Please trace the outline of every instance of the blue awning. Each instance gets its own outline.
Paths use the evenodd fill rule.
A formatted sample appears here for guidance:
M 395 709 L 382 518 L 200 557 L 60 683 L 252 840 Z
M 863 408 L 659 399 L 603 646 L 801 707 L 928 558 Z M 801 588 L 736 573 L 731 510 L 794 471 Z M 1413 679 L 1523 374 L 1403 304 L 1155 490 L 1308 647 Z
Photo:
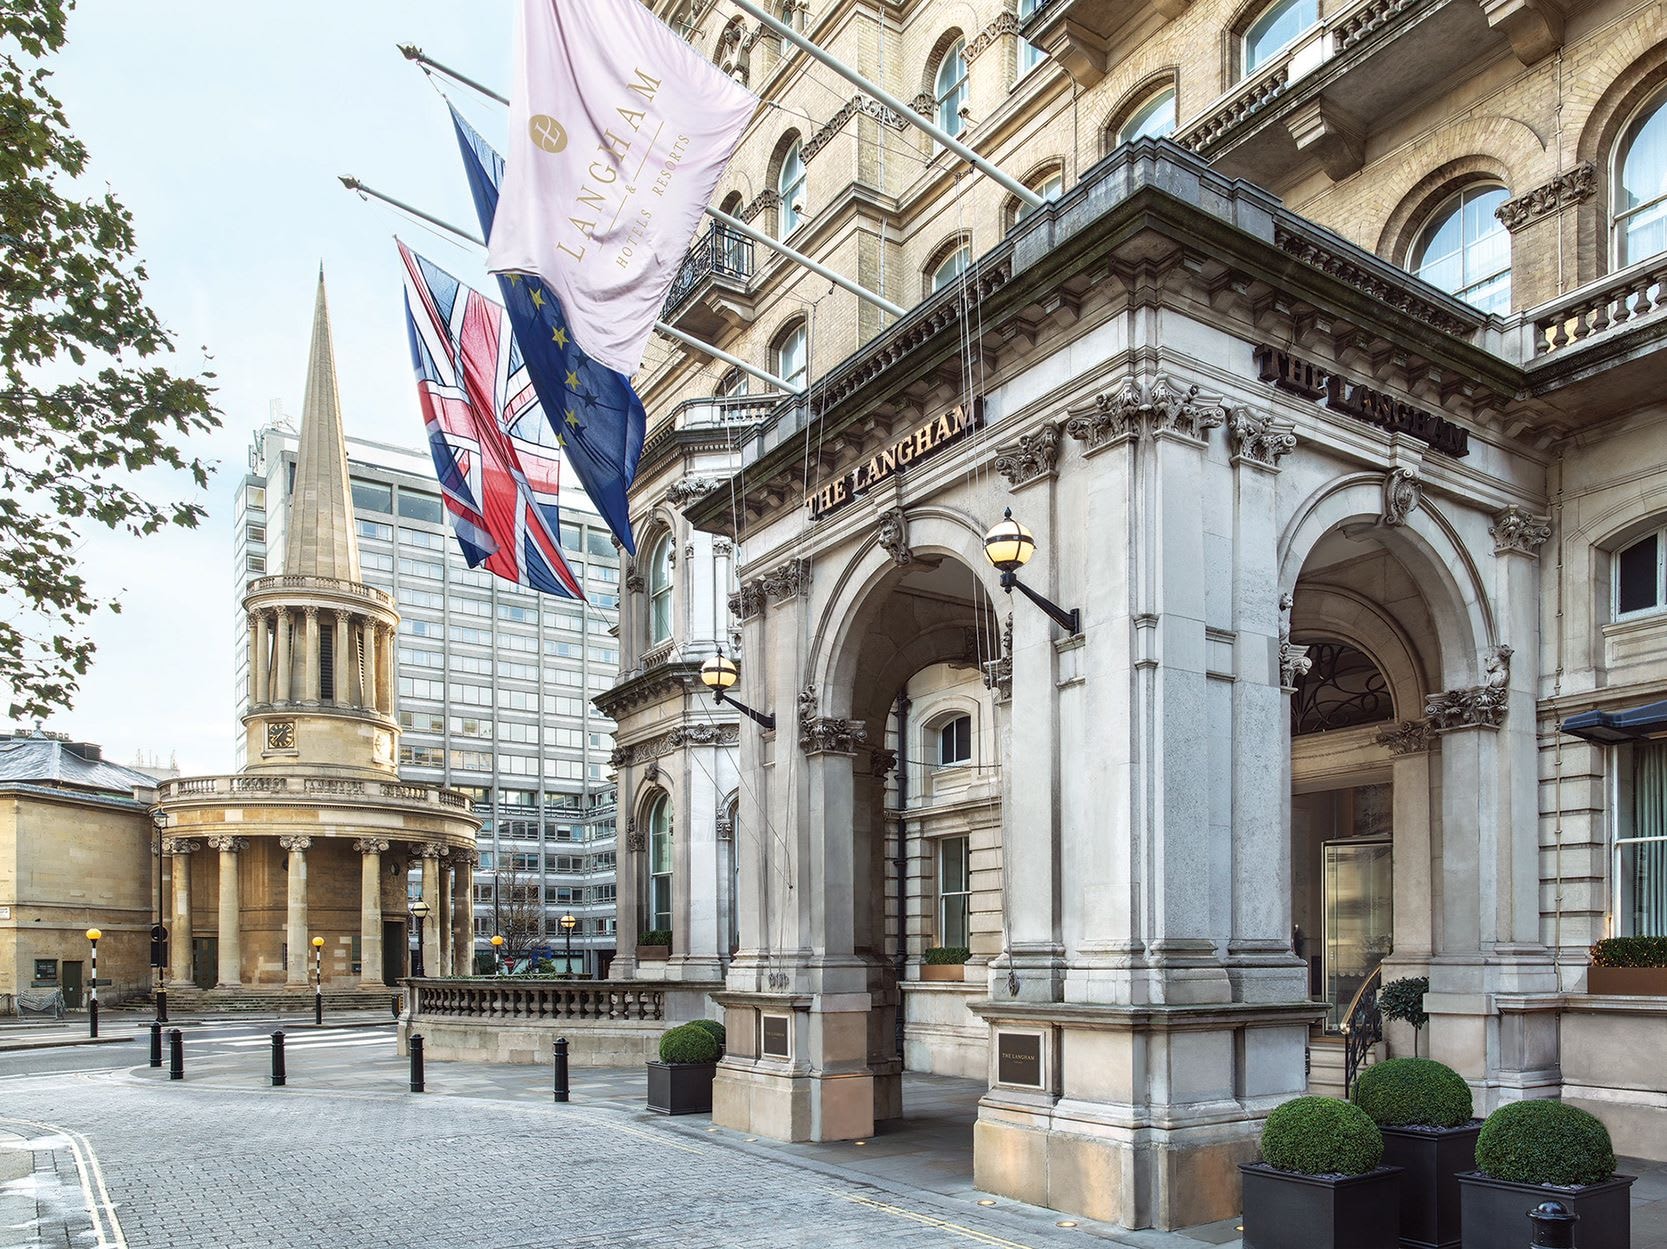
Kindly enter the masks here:
M 1571 717 L 1562 724 L 1561 731 L 1599 744 L 1616 744 L 1667 736 L 1667 699 L 1620 711 L 1588 711 Z

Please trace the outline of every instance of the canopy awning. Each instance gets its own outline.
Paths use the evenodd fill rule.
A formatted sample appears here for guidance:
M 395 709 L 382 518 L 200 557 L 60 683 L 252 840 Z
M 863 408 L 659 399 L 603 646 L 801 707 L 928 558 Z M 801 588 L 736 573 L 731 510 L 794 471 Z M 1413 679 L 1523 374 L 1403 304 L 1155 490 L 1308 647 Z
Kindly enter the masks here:
M 1561 725 L 1562 732 L 1601 744 L 1618 744 L 1667 736 L 1667 699 L 1632 708 L 1616 711 L 1591 710 L 1572 716 Z

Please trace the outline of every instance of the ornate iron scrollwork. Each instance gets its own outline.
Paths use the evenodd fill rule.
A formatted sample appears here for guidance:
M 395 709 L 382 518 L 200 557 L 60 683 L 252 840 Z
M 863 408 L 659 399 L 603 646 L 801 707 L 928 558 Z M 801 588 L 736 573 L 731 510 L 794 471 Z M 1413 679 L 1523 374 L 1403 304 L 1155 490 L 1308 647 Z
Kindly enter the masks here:
M 1383 676 L 1369 657 L 1346 643 L 1318 641 L 1306 645 L 1311 668 L 1302 676 L 1291 701 L 1292 735 L 1297 736 L 1392 720 L 1395 708 Z

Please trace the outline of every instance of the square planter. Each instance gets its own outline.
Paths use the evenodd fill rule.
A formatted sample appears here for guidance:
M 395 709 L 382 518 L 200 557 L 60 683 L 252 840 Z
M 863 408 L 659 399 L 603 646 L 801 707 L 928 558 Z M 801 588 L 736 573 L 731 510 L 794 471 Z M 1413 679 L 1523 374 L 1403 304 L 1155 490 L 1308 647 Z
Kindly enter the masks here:
M 637 962 L 649 962 L 666 961 L 669 957 L 671 950 L 670 945 L 646 945 L 638 944 L 636 948 Z
M 1598 995 L 1667 996 L 1667 968 L 1631 967 L 1605 967 L 1591 966 L 1588 970 L 1587 993 Z
M 1457 1176 L 1462 1193 L 1463 1249 L 1518 1249 L 1532 1240 L 1532 1227 L 1526 1213 L 1547 1200 L 1559 1201 L 1580 1218 L 1574 1229 L 1575 1243 L 1583 1249 L 1624 1249 L 1631 1244 L 1630 1189 L 1636 1177 L 1618 1175 L 1600 1184 L 1574 1188 L 1515 1184 L 1472 1172 Z
M 1383 1128 L 1384 1164 L 1403 1169 L 1400 1204 L 1400 1244 L 1406 1249 L 1453 1249 L 1461 1244 L 1461 1202 L 1457 1174 L 1475 1170 L 1475 1144 L 1483 1122 L 1476 1120 L 1467 1125 L 1449 1129 Z
M 1240 1164 L 1243 1186 L 1243 1249 L 1397 1249 L 1400 1168 L 1384 1166 L 1367 1175 L 1351 1177 L 1313 1177 L 1280 1171 L 1263 1163 Z
M 649 1110 L 670 1115 L 711 1112 L 716 1063 L 668 1063 L 649 1061 L 647 1065 L 648 1083 L 647 1105 Z
M 965 964 L 934 964 L 926 963 L 921 965 L 919 978 L 923 981 L 965 981 Z

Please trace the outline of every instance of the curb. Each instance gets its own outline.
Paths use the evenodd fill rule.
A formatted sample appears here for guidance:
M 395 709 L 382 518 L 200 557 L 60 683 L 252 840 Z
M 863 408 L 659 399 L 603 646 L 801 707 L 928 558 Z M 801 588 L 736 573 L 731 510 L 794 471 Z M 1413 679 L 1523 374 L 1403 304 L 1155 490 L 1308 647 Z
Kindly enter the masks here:
M 128 1043 L 141 1039 L 143 1034 L 136 1033 L 131 1036 L 119 1036 L 92 1038 L 90 1037 L 66 1040 L 50 1040 L 16 1043 L 0 1043 L 0 1053 L 28 1051 L 83 1046 Z

